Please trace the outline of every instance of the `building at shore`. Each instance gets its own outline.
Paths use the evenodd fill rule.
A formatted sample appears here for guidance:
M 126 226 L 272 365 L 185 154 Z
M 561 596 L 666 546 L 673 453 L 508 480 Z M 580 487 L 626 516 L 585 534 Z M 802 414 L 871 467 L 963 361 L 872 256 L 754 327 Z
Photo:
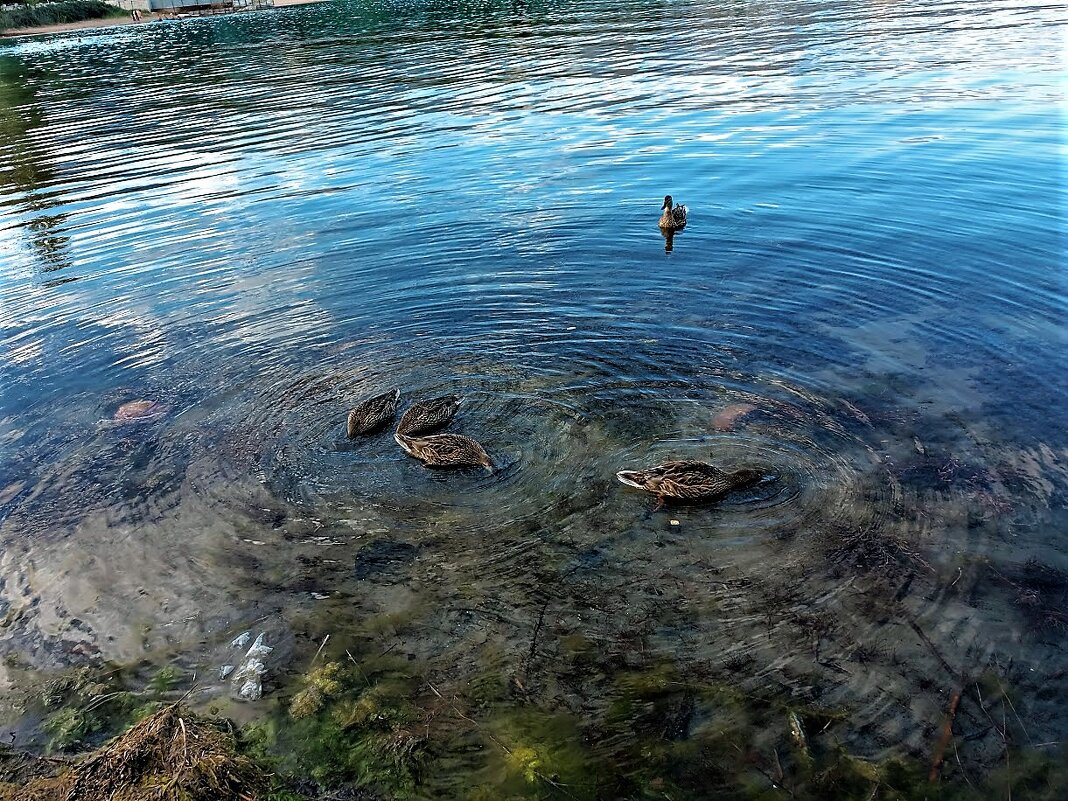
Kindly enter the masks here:
M 190 14 L 217 13 L 223 13 L 229 11 L 274 7 L 274 0 L 143 0 L 149 10 L 160 13 Z

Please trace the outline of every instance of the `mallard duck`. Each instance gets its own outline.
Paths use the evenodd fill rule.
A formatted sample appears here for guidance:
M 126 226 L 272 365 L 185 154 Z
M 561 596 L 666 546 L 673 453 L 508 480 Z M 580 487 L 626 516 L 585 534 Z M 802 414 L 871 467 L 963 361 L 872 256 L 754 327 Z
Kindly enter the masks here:
M 464 435 L 451 433 L 432 435 L 424 437 L 411 437 L 396 433 L 394 439 L 410 455 L 418 459 L 428 466 L 446 468 L 472 466 L 481 466 L 492 472 L 494 465 L 484 448 L 475 440 Z
M 397 427 L 397 433 L 403 436 L 410 436 L 428 433 L 445 425 L 452 419 L 463 400 L 459 395 L 447 395 L 425 401 L 421 401 L 414 404 L 405 411 Z
M 382 427 L 394 416 L 401 394 L 398 388 L 362 402 L 349 413 L 347 420 L 347 436 L 351 438 L 364 434 L 372 433 Z
M 645 470 L 621 471 L 615 475 L 624 484 L 655 494 L 661 504 L 668 498 L 689 501 L 711 501 L 716 500 L 735 490 L 749 487 L 761 481 L 762 473 L 751 469 L 742 469 L 727 473 L 710 464 L 695 460 L 682 460 L 664 463 Z
M 672 196 L 666 195 L 662 207 L 663 212 L 658 222 L 660 229 L 673 231 L 682 229 L 686 225 L 687 219 L 687 210 L 686 206 L 682 205 L 673 206 Z

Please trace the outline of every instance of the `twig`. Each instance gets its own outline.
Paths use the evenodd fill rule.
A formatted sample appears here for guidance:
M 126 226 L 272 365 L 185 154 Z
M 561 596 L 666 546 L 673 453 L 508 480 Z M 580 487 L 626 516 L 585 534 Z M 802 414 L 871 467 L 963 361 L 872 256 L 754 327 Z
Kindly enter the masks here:
M 781 781 L 777 781 L 771 774 L 754 761 L 750 763 L 751 767 L 768 781 L 774 789 L 778 789 L 785 790 L 791 799 L 796 797 L 794 790 Z
M 123 693 L 123 691 L 117 691 L 108 693 L 94 697 L 92 700 L 87 703 L 83 710 L 86 712 L 95 709 L 109 699 L 114 697 Z
M 960 759 L 955 741 L 953 743 L 955 758 L 959 767 L 961 771 L 961 774 L 969 786 L 974 788 L 968 776 Z
M 958 573 L 957 575 L 948 587 L 948 588 L 952 588 L 960 579 L 962 575 L 962 567 L 958 567 Z
M 1012 784 L 1009 746 L 1007 738 L 1003 732 L 1007 732 L 1005 716 L 1005 706 L 1003 702 L 1002 717 L 1003 717 L 1002 726 L 1005 749 L 1007 796 L 1007 801 L 1012 801 L 1011 790 Z
M 777 752 L 777 747 L 773 746 L 772 751 L 775 761 L 776 773 L 780 784 L 783 782 L 784 774 Z
M 465 715 L 457 708 L 455 704 L 444 697 L 431 682 L 427 682 L 429 687 L 436 696 L 447 704 L 458 716 L 472 724 L 481 731 L 481 727 L 476 721 Z M 490 735 L 487 736 L 496 743 L 510 756 L 512 752 L 508 748 Z
M 431 682 L 427 681 L 427 685 L 438 698 L 444 702 L 461 718 L 469 722 L 482 734 L 501 749 L 507 756 L 511 757 L 513 752 L 504 743 L 482 728 L 478 722 L 462 713 L 454 703 L 443 696 Z M 577 798 L 568 791 L 566 785 L 556 781 L 552 778 L 543 774 L 535 769 L 534 774 L 544 781 L 570 798 Z
M 195 692 L 202 688 L 197 684 L 195 678 L 196 674 L 194 674 L 194 679 L 193 683 L 188 690 L 173 703 L 175 707 Z
M 1033 746 L 1033 741 L 1021 718 L 1017 712 L 1013 704 L 999 678 L 995 674 L 995 679 L 998 683 L 1002 694 L 1003 699 L 1007 702 L 1014 715 L 1017 720 L 1029 743 Z
M 913 619 L 909 618 L 908 622 L 910 626 L 928 647 L 944 668 L 954 679 L 962 679 L 962 673 L 956 670 L 950 665 L 937 648 Z
M 937 783 L 944 760 L 945 751 L 953 736 L 953 725 L 961 697 L 961 691 L 957 690 L 952 695 L 943 729 L 942 735 L 936 747 L 928 779 L 931 784 Z
M 183 764 L 187 763 L 188 755 L 188 743 L 186 727 L 183 720 L 180 716 L 178 719 L 182 732 L 183 744 Z
M 546 610 L 550 600 L 547 598 L 541 608 L 531 641 L 527 661 L 528 663 L 533 660 L 536 650 L 538 637 L 542 626 Z
M 309 663 L 309 668 L 314 665 L 319 656 L 323 650 L 331 635 L 327 634 L 319 647 L 310 664 Z

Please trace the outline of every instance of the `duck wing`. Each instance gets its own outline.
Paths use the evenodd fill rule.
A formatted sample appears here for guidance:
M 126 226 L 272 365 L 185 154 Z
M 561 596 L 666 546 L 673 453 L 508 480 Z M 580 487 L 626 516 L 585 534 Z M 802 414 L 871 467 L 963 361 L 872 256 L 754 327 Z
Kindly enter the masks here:
M 724 494 L 730 490 L 732 485 L 728 474 L 713 465 L 695 460 L 683 460 L 659 466 L 662 471 L 658 485 L 658 494 L 668 497 L 689 500 L 707 499 Z
M 646 470 L 632 471 L 620 471 L 616 477 L 623 483 L 665 497 L 686 500 L 705 500 L 724 494 L 730 490 L 733 485 L 728 474 L 713 465 L 696 460 L 679 460 L 661 464 Z
M 403 415 L 398 425 L 397 433 L 406 436 L 410 436 L 429 432 L 441 427 L 448 423 L 456 413 L 462 400 L 461 396 L 453 395 L 449 395 L 415 403 Z
M 395 389 L 362 402 L 350 411 L 347 420 L 347 436 L 351 438 L 363 434 L 370 433 L 382 427 L 395 413 L 400 397 L 400 389 Z
M 481 444 L 466 435 L 446 433 L 416 438 L 399 436 L 394 437 L 406 450 L 429 466 L 438 467 L 453 467 L 482 466 L 492 470 L 493 462 Z

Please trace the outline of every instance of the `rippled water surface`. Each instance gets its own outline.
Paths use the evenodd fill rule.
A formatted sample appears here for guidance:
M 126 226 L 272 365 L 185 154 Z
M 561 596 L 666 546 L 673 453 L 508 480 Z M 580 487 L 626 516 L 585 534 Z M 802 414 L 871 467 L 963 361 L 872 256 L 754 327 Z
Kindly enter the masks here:
M 631 767 L 642 716 L 624 732 L 616 720 L 628 677 L 652 671 L 727 684 L 766 704 L 835 710 L 833 737 L 866 757 L 931 754 L 951 692 L 983 675 L 1012 686 L 1020 747 L 1059 742 L 1068 731 L 1065 629 L 1068 624 L 1068 449 L 1063 91 L 1064 10 L 1036 1 L 585 2 L 539 3 L 332 3 L 241 15 L 10 40 L 0 45 L 0 537 L 0 688 L 10 700 L 30 677 L 81 663 L 173 664 L 220 700 L 233 692 L 217 675 L 240 631 L 267 629 L 272 652 L 263 702 L 232 707 L 245 716 L 263 715 L 330 634 L 326 658 L 391 653 L 459 703 L 491 679 L 502 688 L 464 709 L 483 724 L 529 709 L 574 720 L 592 754 Z M 432 473 L 402 453 L 388 434 L 347 441 L 344 418 L 356 401 L 397 386 L 407 401 L 452 391 L 467 398 L 451 428 L 479 438 L 500 466 L 496 472 Z M 724 467 L 757 466 L 767 480 L 714 506 L 655 508 L 653 500 L 616 482 L 613 473 L 673 457 L 709 458 Z M 957 726 L 964 758 L 996 765 L 1012 729 L 966 696 Z M 709 713 L 691 698 L 672 701 L 673 741 L 699 735 Z M 667 242 L 655 225 L 665 193 L 690 207 L 689 226 Z M 145 419 L 115 419 L 135 399 L 159 403 Z M 469 749 L 459 762 L 484 769 Z

